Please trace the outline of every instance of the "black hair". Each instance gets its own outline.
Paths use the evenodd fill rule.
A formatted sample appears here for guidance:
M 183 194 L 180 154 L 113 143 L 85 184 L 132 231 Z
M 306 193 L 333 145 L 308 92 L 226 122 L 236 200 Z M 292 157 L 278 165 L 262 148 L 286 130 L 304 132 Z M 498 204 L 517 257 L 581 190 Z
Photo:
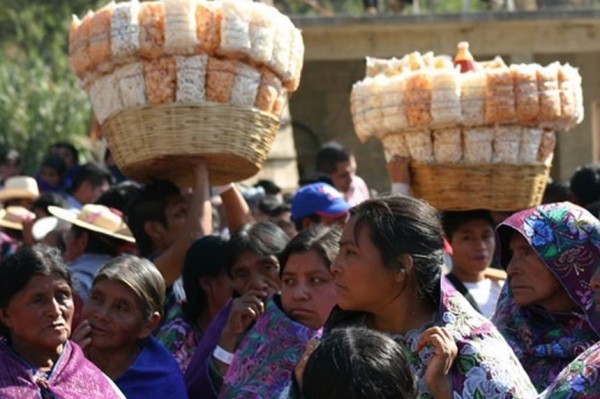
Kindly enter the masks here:
M 433 309 L 437 309 L 439 302 L 439 288 L 441 272 L 441 267 L 443 263 L 443 235 L 440 218 L 437 210 L 424 201 L 410 197 L 391 195 L 368 200 L 350 209 L 350 216 L 355 219 L 354 236 L 357 242 L 362 228 L 368 228 L 371 240 L 378 249 L 383 263 L 385 267 L 396 270 L 405 268 L 398 260 L 399 255 L 407 254 L 413 258 L 413 271 L 417 285 L 416 289 L 417 297 L 427 306 Z
M 253 186 L 256 187 L 262 187 L 264 190 L 265 194 L 270 195 L 275 195 L 281 193 L 281 188 L 271 180 L 265 179 L 261 179 Z
M 128 205 L 139 192 L 142 188 L 138 183 L 128 180 L 119 183 L 113 186 L 98 198 L 95 203 L 124 212 Z
M 452 241 L 454 233 L 455 233 L 465 224 L 473 220 L 483 220 L 489 224 L 493 231 L 495 227 L 495 223 L 489 210 L 470 210 L 468 211 L 447 211 L 442 213 L 442 223 L 445 235 L 448 240 Z
M 0 308 L 4 309 L 8 306 L 13 297 L 25 287 L 34 275 L 52 276 L 56 276 L 65 280 L 70 287 L 72 287 L 70 274 L 68 267 L 65 263 L 59 250 L 42 244 L 37 244 L 31 247 L 22 247 L 14 253 L 3 259 L 0 263 Z M 10 337 L 6 328 L 0 323 L 0 335 Z
M 46 214 L 49 215 L 48 206 L 55 206 L 63 208 L 67 208 L 68 204 L 65 198 L 61 195 L 57 193 L 53 192 L 43 192 L 39 197 L 32 201 L 31 209 L 39 208 L 43 209 Z
M 45 167 L 50 168 L 54 170 L 58 173 L 61 178 L 61 182 L 64 177 L 66 170 L 66 165 L 61 157 L 58 155 L 53 154 L 48 156 L 42 161 L 40 170 Z
M 225 250 L 227 270 L 231 277 L 231 269 L 233 265 L 244 252 L 249 251 L 260 256 L 276 256 L 283 251 L 287 244 L 289 239 L 285 232 L 275 224 L 268 222 L 258 222 L 247 224 L 242 226 L 232 234 Z
M 84 251 L 85 253 L 96 254 L 106 254 L 112 257 L 118 256 L 120 252 L 119 249 L 123 242 L 122 240 L 97 232 L 75 225 L 71 225 L 71 232 L 75 238 L 81 237 L 83 233 L 87 233 L 88 239 L 86 247 Z
M 178 187 L 169 181 L 163 180 L 156 180 L 142 187 L 135 195 L 125 211 L 127 224 L 136 240 L 137 246 L 141 255 L 146 257 L 152 255 L 154 251 L 154 245 L 151 239 L 146 232 L 144 226 L 147 221 L 154 221 L 167 226 L 165 211 L 169 199 L 181 195 Z
M 600 164 L 590 164 L 578 168 L 570 180 L 570 190 L 576 203 L 584 207 L 588 204 L 599 201 L 600 199 Z
M 105 181 L 112 185 L 112 175 L 106 167 L 97 163 L 90 162 L 79 166 L 73 178 L 71 186 L 71 191 L 74 192 L 81 186 L 81 184 L 87 181 L 94 187 L 101 186 Z
M 225 249 L 227 242 L 224 238 L 212 235 L 203 237 L 197 240 L 191 245 L 186 254 L 182 274 L 183 284 L 186 296 L 186 301 L 182 304 L 182 309 L 186 318 L 190 323 L 194 323 L 202 313 L 208 307 L 208 299 L 199 282 L 199 278 L 203 277 L 216 278 L 223 275 L 227 272 L 225 261 Z
M 288 244 L 278 257 L 281 266 L 280 271 L 280 276 L 283 272 L 290 256 L 295 253 L 302 253 L 314 250 L 319 254 L 325 265 L 329 268 L 333 262 L 339 251 L 339 242 L 341 235 L 340 228 L 332 226 L 315 225 L 298 233 Z
M 310 214 L 310 215 L 297 219 L 292 219 L 293 222 L 296 229 L 296 231 L 300 232 L 304 229 L 303 222 L 306 218 L 307 219 L 311 222 L 311 225 L 319 224 L 321 223 L 321 219 L 319 215 L 315 214 Z
M 365 328 L 350 327 L 335 329 L 325 336 L 312 353 L 303 372 L 303 384 L 302 391 L 304 399 L 413 399 L 417 397 L 416 383 L 404 347 L 382 333 Z
M 258 208 L 261 212 L 270 217 L 274 217 L 278 216 L 283 213 L 291 210 L 291 205 L 277 200 L 273 198 L 268 197 L 260 200 L 258 204 Z
M 560 181 L 555 182 L 553 181 L 547 183 L 544 192 L 542 200 L 542 204 L 558 202 L 571 201 L 571 193 L 568 182 Z
M 335 172 L 338 164 L 342 162 L 348 162 L 350 159 L 350 153 L 345 149 L 341 143 L 334 141 L 330 141 L 321 145 L 316 157 L 316 169 L 318 173 L 329 175 Z
M 10 149 L 8 150 L 1 150 L 0 153 L 0 165 L 7 165 L 5 164 L 13 163 L 19 166 L 20 166 L 22 162 L 21 157 L 18 151 L 14 149 Z
M 53 149 L 64 149 L 68 150 L 71 154 L 73 158 L 74 164 L 77 165 L 79 161 L 79 153 L 75 146 L 71 143 L 67 141 L 58 141 L 51 144 L 50 148 Z

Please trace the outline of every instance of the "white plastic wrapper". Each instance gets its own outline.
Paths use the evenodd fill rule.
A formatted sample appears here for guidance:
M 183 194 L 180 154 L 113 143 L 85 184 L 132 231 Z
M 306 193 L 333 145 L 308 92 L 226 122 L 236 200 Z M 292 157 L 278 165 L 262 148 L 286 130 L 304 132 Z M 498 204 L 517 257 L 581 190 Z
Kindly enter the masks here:
M 558 76 L 560 65 L 557 61 L 547 66 L 538 69 L 538 84 L 540 108 L 540 121 L 553 126 L 550 122 L 555 121 L 561 117 L 562 108 L 561 105 L 561 99 L 559 89 Z
M 251 45 L 251 52 L 255 60 L 265 64 L 269 62 L 273 54 L 274 41 L 275 31 L 273 27 L 273 22 L 278 16 L 276 10 L 272 7 L 262 3 L 255 3 L 252 12 L 252 18 L 249 27 L 249 34 Z
M 527 127 L 522 129 L 522 133 L 519 151 L 518 163 L 528 164 L 536 162 L 543 132 L 542 128 L 529 128 Z
M 116 78 L 118 82 L 119 92 L 124 108 L 130 108 L 142 106 L 146 105 L 146 99 L 144 89 L 143 65 L 139 62 L 128 64 L 115 70 Z
M 243 107 L 250 107 L 254 106 L 260 82 L 261 76 L 260 71 L 248 65 L 242 63 L 238 63 L 231 93 L 231 98 L 230 100 L 232 105 Z
M 198 44 L 196 20 L 196 0 L 164 0 L 165 8 L 165 51 L 167 54 L 180 55 L 193 54 L 195 48 Z
M 418 130 L 406 132 L 405 135 L 407 145 L 411 158 L 417 162 L 428 163 L 433 163 L 433 149 L 430 131 L 425 129 L 422 130 Z
M 536 126 L 539 112 L 539 94 L 537 80 L 537 70 L 541 67 L 537 64 L 521 64 L 511 66 L 515 87 L 515 106 L 518 122 L 523 125 Z
M 464 129 L 464 158 L 465 163 L 491 163 L 493 154 L 493 146 L 492 146 L 494 135 L 494 128 L 480 127 L 478 128 L 468 128 Z
M 568 64 L 559 67 L 559 88 L 561 103 L 561 120 L 563 123 L 563 127 L 568 129 L 573 127 L 583 120 L 584 110 L 583 106 L 582 81 L 581 77 L 577 69 Z
M 556 136 L 554 131 L 545 130 L 542 135 L 541 141 L 538 154 L 538 161 L 547 164 L 551 162 L 553 158 L 554 150 L 556 143 Z
M 451 69 L 442 69 L 431 72 L 432 79 L 431 122 L 432 127 L 456 126 L 462 122 L 461 104 L 460 97 L 460 84 L 459 82 L 460 74 L 457 70 Z
M 485 71 L 480 71 L 476 72 L 468 72 L 460 75 L 461 91 L 461 103 L 462 121 L 465 126 L 476 126 L 485 124 L 486 87 L 486 76 Z
M 382 94 L 382 108 L 383 120 L 382 129 L 384 134 L 398 132 L 404 130 L 408 126 L 404 104 L 404 79 L 402 75 L 397 75 L 387 79 L 387 87 Z
M 410 155 L 405 136 L 405 133 L 396 133 L 392 134 L 389 134 L 382 137 L 381 140 L 384 151 L 386 162 L 388 163 L 393 160 L 395 156 L 404 157 L 409 157 Z
M 517 125 L 504 126 L 500 125 L 496 127 L 494 134 L 493 153 L 493 163 L 504 163 L 515 164 L 518 162 L 522 132 L 522 128 Z
M 140 34 L 139 17 L 140 5 L 137 0 L 127 2 L 117 3 L 113 11 L 111 19 L 111 49 L 113 57 L 117 63 L 124 63 L 130 58 L 135 56 L 140 48 L 140 42 L 139 38 Z
M 222 2 L 221 38 L 220 49 L 221 53 L 236 53 L 251 54 L 252 45 L 250 37 L 250 21 L 252 14 L 253 3 L 251 1 L 239 0 L 227 0 Z
M 299 87 L 301 71 L 303 66 L 304 52 L 305 49 L 301 32 L 299 29 L 293 28 L 291 30 L 290 54 L 290 58 L 288 62 L 288 70 L 284 75 L 287 81 L 285 83 L 287 89 L 294 92 Z
M 463 156 L 461 129 L 459 128 L 447 128 L 449 129 L 433 130 L 433 146 L 434 158 L 436 163 L 457 163 L 461 161 Z
M 119 85 L 115 74 L 108 74 L 101 77 L 94 82 L 91 87 L 91 96 L 94 112 L 99 123 L 103 124 L 107 118 L 123 110 L 123 106 L 119 92 Z
M 177 82 L 176 101 L 187 103 L 202 103 L 206 101 L 206 96 L 205 85 L 208 59 L 208 55 L 204 54 L 200 55 L 186 57 L 184 56 L 175 56 L 177 72 Z
M 366 142 L 372 135 L 371 126 L 366 119 L 367 103 L 367 84 L 360 80 L 353 85 L 351 93 L 351 111 L 355 132 L 361 142 Z
M 292 43 L 292 30 L 294 27 L 288 17 L 283 16 L 274 21 L 274 25 L 275 33 L 273 45 L 273 52 L 270 60 L 268 64 L 284 81 L 290 78 L 289 73 L 290 68 L 289 67 L 291 48 L 290 44 Z

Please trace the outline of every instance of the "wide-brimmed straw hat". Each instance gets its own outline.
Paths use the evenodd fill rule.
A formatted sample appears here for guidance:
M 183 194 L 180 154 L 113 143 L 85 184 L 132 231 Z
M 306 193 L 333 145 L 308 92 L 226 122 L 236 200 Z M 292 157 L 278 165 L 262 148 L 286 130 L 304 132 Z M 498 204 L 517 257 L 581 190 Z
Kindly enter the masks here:
M 62 220 L 88 230 L 103 234 L 133 243 L 135 240 L 131 232 L 124 222 L 119 212 L 103 205 L 93 204 L 85 204 L 81 210 L 73 209 L 69 210 L 54 206 L 49 206 L 48 209 L 52 215 Z
M 4 187 L 0 189 L 0 201 L 4 201 L 12 199 L 18 199 L 23 198 L 30 199 L 34 199 L 40 196 L 37 182 L 33 177 L 25 176 L 14 176 L 9 178 L 5 182 Z
M 4 209 L 0 209 L 0 227 L 8 228 L 18 230 L 23 230 L 23 226 L 22 224 L 23 220 L 31 219 L 35 219 L 35 214 L 27 209 L 21 206 L 10 206 Z

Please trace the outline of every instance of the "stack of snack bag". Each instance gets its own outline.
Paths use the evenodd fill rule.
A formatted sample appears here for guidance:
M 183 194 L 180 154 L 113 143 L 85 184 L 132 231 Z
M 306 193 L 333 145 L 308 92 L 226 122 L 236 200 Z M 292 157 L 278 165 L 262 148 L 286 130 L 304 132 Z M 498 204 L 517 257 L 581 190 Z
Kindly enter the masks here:
M 298 88 L 303 61 L 304 47 L 301 34 L 288 17 L 268 5 L 245 0 L 226 0 L 220 1 L 192 0 L 134 1 L 111 2 L 95 12 L 90 11 L 83 19 L 73 18 L 69 40 L 70 65 L 80 84 L 90 95 L 95 115 L 101 125 L 123 111 L 166 104 L 223 105 L 258 110 L 269 114 L 278 119 L 289 94 Z
M 546 66 L 535 64 L 506 65 L 500 57 L 488 62 L 476 62 L 468 50 L 468 43 L 460 42 L 455 58 L 443 55 L 412 53 L 400 59 L 379 59 L 367 57 L 366 78 L 354 84 L 351 96 L 351 108 L 356 134 L 363 142 L 374 136 L 382 141 L 387 162 L 396 156 L 410 157 L 414 165 L 471 165 L 473 170 L 483 165 L 498 165 L 496 172 L 502 173 L 502 165 L 545 165 L 548 173 L 556 141 L 555 132 L 570 129 L 583 120 L 583 112 L 581 78 L 576 68 L 556 62 Z

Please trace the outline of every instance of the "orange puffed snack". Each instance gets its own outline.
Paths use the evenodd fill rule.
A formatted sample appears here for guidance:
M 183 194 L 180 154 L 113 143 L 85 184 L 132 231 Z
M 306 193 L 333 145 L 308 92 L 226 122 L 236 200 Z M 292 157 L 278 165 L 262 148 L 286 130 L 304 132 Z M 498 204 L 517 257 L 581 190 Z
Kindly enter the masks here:
M 144 62 L 144 79 L 146 96 L 150 104 L 157 104 L 175 101 L 176 83 L 177 72 L 175 59 L 172 57 L 163 57 L 158 59 Z
M 266 112 L 272 112 L 274 106 L 282 91 L 282 83 L 270 69 L 263 67 L 261 70 L 261 79 L 257 95 L 255 101 L 255 107 Z
M 236 66 L 235 61 L 227 60 L 223 60 L 212 57 L 208 61 L 207 67 L 206 86 L 206 96 L 208 101 L 223 103 L 229 103 L 236 73 Z
M 110 61 L 112 55 L 111 50 L 111 18 L 114 7 L 114 2 L 112 2 L 97 11 L 92 18 L 90 32 L 89 55 L 93 64 L 97 67 Z M 106 66 L 104 69 L 110 70 L 112 67 Z
M 164 3 L 161 1 L 153 1 L 151 2 L 145 2 L 141 3 L 141 7 L 139 15 L 140 27 L 140 46 L 139 55 L 144 58 L 153 59 L 161 57 L 164 52 L 163 48 L 165 40 L 164 31 Z
M 211 54 L 214 54 L 218 48 L 220 43 L 220 28 L 222 17 L 221 9 L 216 2 L 198 2 L 196 9 L 196 20 L 197 36 L 199 44 L 196 49 L 196 52 Z

